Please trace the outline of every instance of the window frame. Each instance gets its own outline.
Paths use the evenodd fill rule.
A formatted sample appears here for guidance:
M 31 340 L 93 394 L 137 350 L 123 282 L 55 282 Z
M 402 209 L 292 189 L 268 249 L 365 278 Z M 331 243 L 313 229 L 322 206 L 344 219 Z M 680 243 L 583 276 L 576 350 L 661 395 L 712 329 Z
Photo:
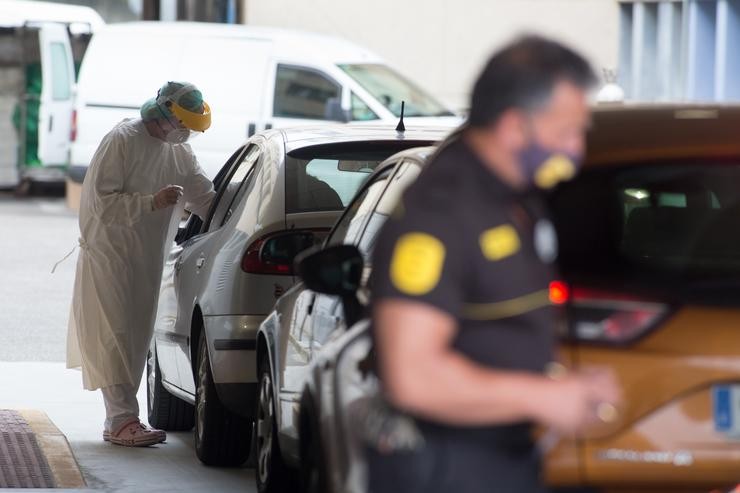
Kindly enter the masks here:
M 388 189 L 406 164 L 410 166 L 415 165 L 419 167 L 422 173 L 424 169 L 424 162 L 420 161 L 412 156 L 404 156 L 394 162 L 394 170 L 388 181 L 387 185 L 379 195 L 376 201 L 373 205 L 372 213 L 362 225 L 355 244 L 362 253 L 363 249 L 360 247 L 363 243 L 370 221 L 377 210 L 380 203 L 386 195 Z M 370 266 L 370 257 L 369 255 L 365 262 L 366 266 Z M 404 191 L 408 189 L 416 180 L 414 180 L 408 185 Z M 371 254 L 371 250 L 368 250 L 367 254 Z M 403 195 L 403 191 L 399 198 L 400 200 Z
M 258 145 L 250 146 L 256 148 L 256 157 L 250 168 L 236 191 L 220 224 L 217 229 L 219 229 L 228 223 L 228 222 L 232 218 L 235 207 L 234 203 L 238 207 L 244 193 L 251 183 L 256 171 L 257 167 L 261 164 L 261 160 L 264 156 L 263 147 Z M 249 149 L 243 158 L 242 162 L 249 157 L 250 154 Z
M 224 195 L 226 187 L 235 173 L 237 169 L 242 163 L 253 146 L 261 147 L 258 142 L 247 142 L 241 149 L 231 165 L 228 172 L 223 178 L 223 181 L 218 186 L 216 195 L 213 200 L 209 209 L 207 216 L 200 231 L 200 234 L 209 233 L 221 228 L 223 224 L 215 229 L 211 229 L 211 225 L 216 211 Z M 245 181 L 251 176 L 251 172 L 245 177 Z
M 322 248 L 332 245 L 331 240 L 335 235 L 338 227 L 347 217 L 360 196 L 363 194 L 382 177 L 385 178 L 387 173 L 386 183 L 374 201 L 371 206 L 371 211 L 374 211 L 378 202 L 385 193 L 395 174 L 398 168 L 398 164 L 404 161 L 403 159 L 397 159 L 378 169 L 371 176 L 355 194 L 353 198 L 346 207 L 330 232 L 325 239 Z M 362 220 L 363 221 L 358 229 L 356 238 L 353 238 L 351 243 L 342 242 L 333 244 L 350 244 L 357 245 L 364 232 L 372 213 Z

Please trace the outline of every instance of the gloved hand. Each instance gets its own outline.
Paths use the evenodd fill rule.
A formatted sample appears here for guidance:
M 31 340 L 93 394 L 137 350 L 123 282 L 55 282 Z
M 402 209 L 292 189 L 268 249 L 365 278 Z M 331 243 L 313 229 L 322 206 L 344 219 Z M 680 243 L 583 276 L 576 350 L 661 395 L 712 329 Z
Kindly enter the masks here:
M 183 194 L 183 189 L 181 186 L 173 185 L 168 185 L 156 193 L 153 198 L 153 209 L 156 211 L 173 205 L 177 203 Z

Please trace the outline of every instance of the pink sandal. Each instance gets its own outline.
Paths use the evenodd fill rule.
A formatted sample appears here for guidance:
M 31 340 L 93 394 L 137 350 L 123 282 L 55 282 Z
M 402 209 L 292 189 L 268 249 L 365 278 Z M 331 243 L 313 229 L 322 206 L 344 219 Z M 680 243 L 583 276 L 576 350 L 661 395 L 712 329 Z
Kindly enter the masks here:
M 153 445 L 166 441 L 166 432 L 150 428 L 141 423 L 137 418 L 133 418 L 126 422 L 113 432 L 103 431 L 103 440 L 118 445 L 132 447 L 141 447 Z

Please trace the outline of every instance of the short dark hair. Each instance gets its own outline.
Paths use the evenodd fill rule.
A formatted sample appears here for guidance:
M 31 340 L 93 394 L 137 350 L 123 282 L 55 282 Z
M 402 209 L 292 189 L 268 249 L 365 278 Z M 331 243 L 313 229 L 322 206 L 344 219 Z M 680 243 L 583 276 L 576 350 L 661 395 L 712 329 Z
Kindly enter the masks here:
M 515 108 L 527 111 L 534 111 L 546 105 L 556 84 L 562 81 L 567 81 L 585 90 L 591 89 L 597 83 L 597 78 L 588 61 L 571 49 L 559 43 L 542 37 L 529 35 L 518 39 L 494 54 L 488 62 L 475 83 L 472 95 L 468 123 L 472 127 L 482 127 L 496 122 L 505 111 Z

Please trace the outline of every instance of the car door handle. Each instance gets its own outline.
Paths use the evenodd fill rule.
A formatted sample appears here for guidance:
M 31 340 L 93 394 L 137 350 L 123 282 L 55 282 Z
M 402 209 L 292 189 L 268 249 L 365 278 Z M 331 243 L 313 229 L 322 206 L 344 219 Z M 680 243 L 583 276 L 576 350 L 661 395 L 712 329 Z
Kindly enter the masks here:
M 195 264 L 197 269 L 201 269 L 205 263 L 206 259 L 205 256 L 202 256 L 197 259 Z
M 50 115 L 49 120 L 48 132 L 51 133 L 53 128 L 53 115 Z

